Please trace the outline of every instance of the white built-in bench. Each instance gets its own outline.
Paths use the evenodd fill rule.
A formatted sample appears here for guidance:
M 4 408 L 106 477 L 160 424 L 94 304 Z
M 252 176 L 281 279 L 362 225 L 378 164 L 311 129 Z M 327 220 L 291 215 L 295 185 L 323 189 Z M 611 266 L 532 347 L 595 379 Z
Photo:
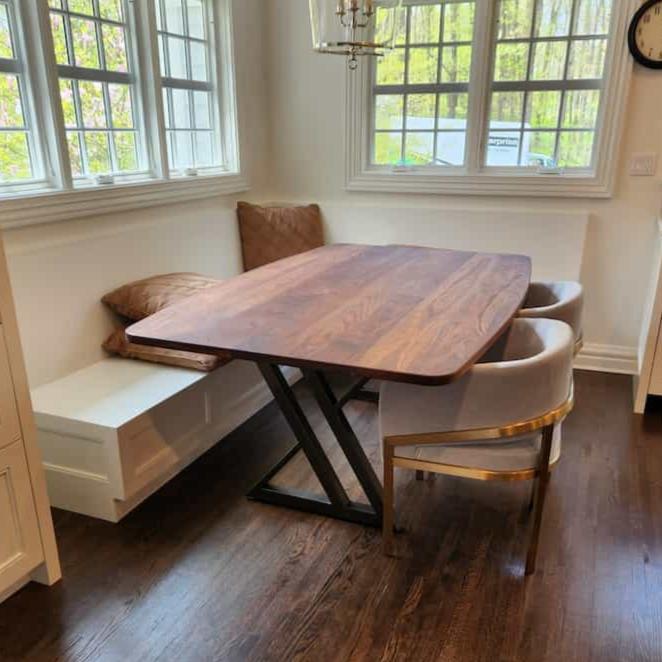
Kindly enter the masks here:
M 33 403 L 51 502 L 56 507 L 111 521 L 117 522 L 173 476 L 268 403 L 272 398 L 255 365 L 245 361 L 233 361 L 210 374 L 117 358 L 108 358 L 58 380 L 35 389 L 32 393 Z M 287 368 L 285 373 L 290 381 L 296 380 L 298 372 Z

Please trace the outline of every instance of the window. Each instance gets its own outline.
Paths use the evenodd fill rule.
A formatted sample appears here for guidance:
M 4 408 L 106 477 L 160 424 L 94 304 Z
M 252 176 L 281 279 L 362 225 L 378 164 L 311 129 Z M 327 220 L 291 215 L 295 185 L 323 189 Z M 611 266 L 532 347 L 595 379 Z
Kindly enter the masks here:
M 14 3 L 7 0 L 1 0 L 0 5 L 0 194 L 17 184 L 35 182 L 43 177 L 40 155 L 35 134 L 33 129 L 34 125 L 24 71 L 23 59 L 21 55 L 21 44 L 19 43 Z
M 382 190 L 535 194 L 608 195 L 614 167 L 611 155 L 616 143 L 630 65 L 623 37 L 631 3 L 612 0 L 404 0 L 399 16 L 395 49 L 372 61 L 349 84 L 350 100 L 348 188 L 360 190 Z
M 50 0 L 50 16 L 56 63 L 58 67 L 60 94 L 72 175 L 76 178 L 110 177 L 115 174 L 136 173 L 143 158 L 139 158 L 139 135 L 136 127 L 134 67 L 126 21 L 126 8 L 123 0 Z
M 29 213 L 19 197 L 40 192 L 40 219 L 79 216 L 103 208 L 122 209 L 180 199 L 190 199 L 247 189 L 239 169 L 230 0 L 0 0 L 0 195 L 18 200 L 0 202 L 5 224 L 14 212 L 19 222 Z M 80 214 L 72 197 L 44 198 L 44 193 L 83 189 Z M 50 206 L 62 204 L 60 211 L 51 211 Z
M 218 147 L 212 118 L 215 114 L 213 77 L 211 64 L 213 60 L 210 56 L 209 20 L 206 7 L 202 0 L 158 0 L 157 19 L 159 27 L 159 46 L 162 81 L 164 112 L 170 168 L 179 171 L 195 171 L 218 164 Z

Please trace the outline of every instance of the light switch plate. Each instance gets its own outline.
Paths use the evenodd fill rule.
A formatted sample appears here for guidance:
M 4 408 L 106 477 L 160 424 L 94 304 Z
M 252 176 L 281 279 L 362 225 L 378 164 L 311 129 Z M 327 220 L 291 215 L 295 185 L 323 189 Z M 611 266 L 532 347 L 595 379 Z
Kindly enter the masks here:
M 630 166 L 630 176 L 654 176 L 657 170 L 658 154 L 656 153 L 636 153 L 632 155 Z

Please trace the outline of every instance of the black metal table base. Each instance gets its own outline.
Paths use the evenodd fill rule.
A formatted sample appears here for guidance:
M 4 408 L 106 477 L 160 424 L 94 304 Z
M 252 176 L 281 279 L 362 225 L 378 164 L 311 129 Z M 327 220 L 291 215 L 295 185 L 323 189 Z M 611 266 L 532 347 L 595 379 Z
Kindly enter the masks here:
M 382 486 L 360 443 L 341 409 L 348 400 L 336 398 L 322 372 L 304 369 L 305 380 L 311 387 L 317 402 L 367 497 L 369 505 L 351 501 L 347 493 L 278 365 L 264 363 L 259 365 L 261 372 L 298 442 L 260 481 L 248 494 L 249 499 L 371 526 L 380 527 L 382 518 Z M 318 495 L 297 490 L 272 486 L 270 480 L 299 452 L 303 452 L 324 490 L 325 496 Z

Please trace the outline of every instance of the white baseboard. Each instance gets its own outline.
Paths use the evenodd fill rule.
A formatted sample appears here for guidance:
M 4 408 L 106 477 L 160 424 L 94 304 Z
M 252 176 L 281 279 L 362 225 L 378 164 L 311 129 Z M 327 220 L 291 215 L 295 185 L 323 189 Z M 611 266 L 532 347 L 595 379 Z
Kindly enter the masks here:
M 633 375 L 638 374 L 638 360 L 637 349 L 633 347 L 587 343 L 577 357 L 575 363 L 575 369 Z

